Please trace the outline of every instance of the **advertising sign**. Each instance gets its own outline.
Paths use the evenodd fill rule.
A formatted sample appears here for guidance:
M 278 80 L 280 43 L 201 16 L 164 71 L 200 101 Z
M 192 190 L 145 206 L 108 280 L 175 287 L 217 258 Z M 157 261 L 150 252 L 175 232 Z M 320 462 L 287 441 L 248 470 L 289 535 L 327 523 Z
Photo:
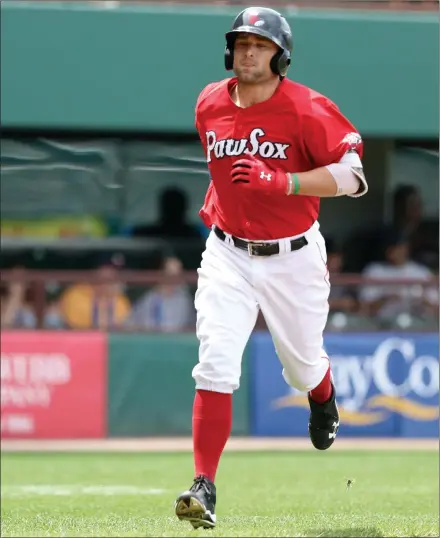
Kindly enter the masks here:
M 437 334 L 407 334 L 379 333 L 375 334 L 328 334 L 325 338 L 325 346 L 331 360 L 341 419 L 340 434 L 346 436 L 374 436 L 439 437 L 439 339 Z M 289 387 L 281 376 L 282 369 L 268 333 L 259 333 L 254 336 L 251 381 L 252 434 L 263 436 L 307 436 L 309 410 L 307 395 Z
M 1 336 L 1 438 L 100 438 L 106 435 L 106 370 L 107 348 L 105 335 L 98 333 L 54 332 L 23 332 L 5 331 Z

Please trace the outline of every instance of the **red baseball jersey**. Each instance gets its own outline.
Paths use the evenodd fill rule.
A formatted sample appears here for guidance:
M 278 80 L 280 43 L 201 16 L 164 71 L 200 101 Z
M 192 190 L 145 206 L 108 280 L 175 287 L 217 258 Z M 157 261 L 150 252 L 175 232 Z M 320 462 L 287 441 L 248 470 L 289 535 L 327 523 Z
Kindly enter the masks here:
M 249 152 L 267 163 L 270 167 L 284 170 L 291 173 L 308 171 L 340 161 L 348 150 L 355 149 L 362 158 L 363 145 L 361 138 L 354 127 L 331 100 L 303 85 L 284 78 L 271 99 L 246 108 L 240 108 L 232 101 L 230 93 L 237 82 L 236 77 L 209 84 L 201 93 L 197 101 L 195 113 L 195 123 L 204 148 L 211 180 L 200 215 L 206 226 L 216 225 L 227 233 L 249 240 L 270 240 L 297 235 L 307 231 L 318 218 L 320 199 L 312 196 L 254 193 L 248 190 L 245 194 L 231 182 L 230 173 L 233 162 L 245 156 Z

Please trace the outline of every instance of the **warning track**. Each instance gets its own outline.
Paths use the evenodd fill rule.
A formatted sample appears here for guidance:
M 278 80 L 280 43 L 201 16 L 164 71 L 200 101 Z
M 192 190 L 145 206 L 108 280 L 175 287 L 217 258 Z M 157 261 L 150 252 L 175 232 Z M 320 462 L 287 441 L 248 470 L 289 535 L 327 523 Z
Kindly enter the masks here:
M 187 452 L 192 451 L 192 439 L 187 437 L 177 438 L 158 438 L 121 438 L 99 439 L 47 440 L 32 440 L 2 439 L 1 444 L 1 452 Z M 340 438 L 332 446 L 331 450 L 348 450 L 352 451 L 367 450 L 416 450 L 439 451 L 439 439 L 371 438 L 358 438 L 354 439 Z M 226 451 L 269 451 L 314 450 L 308 438 L 283 438 L 233 437 L 227 442 Z

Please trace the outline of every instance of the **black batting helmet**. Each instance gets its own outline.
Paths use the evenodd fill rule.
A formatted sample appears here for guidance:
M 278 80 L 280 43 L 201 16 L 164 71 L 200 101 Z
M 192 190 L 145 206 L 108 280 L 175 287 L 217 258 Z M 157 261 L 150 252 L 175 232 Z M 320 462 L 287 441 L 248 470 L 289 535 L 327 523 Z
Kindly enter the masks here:
M 278 75 L 282 80 L 286 75 L 291 61 L 292 45 L 292 33 L 289 25 L 285 18 L 273 9 L 261 7 L 249 7 L 238 14 L 234 21 L 231 31 L 226 33 L 225 64 L 226 70 L 232 70 L 233 66 L 234 45 L 236 37 L 240 33 L 252 33 L 267 38 L 276 44 L 280 50 L 273 56 L 270 66 L 273 72 Z

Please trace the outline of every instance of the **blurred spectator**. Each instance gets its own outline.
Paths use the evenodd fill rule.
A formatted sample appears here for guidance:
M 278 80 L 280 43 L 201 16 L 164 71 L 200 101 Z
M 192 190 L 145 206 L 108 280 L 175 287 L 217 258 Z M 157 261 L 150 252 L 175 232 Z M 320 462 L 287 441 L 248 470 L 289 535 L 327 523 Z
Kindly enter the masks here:
M 434 270 L 438 269 L 439 259 L 439 219 L 427 219 L 423 217 L 423 208 L 421 196 L 417 188 L 411 185 L 400 185 L 394 190 L 393 197 L 392 221 L 390 225 L 380 224 L 356 230 L 348 236 L 344 250 L 347 254 L 348 270 L 355 273 L 361 272 L 368 264 L 381 258 L 382 252 L 382 238 L 395 230 L 407 236 L 411 253 L 413 260 L 425 265 Z
M 354 291 L 348 286 L 333 283 L 333 277 L 338 277 L 343 273 L 344 267 L 344 256 L 341 250 L 332 239 L 326 239 L 327 259 L 327 265 L 331 286 L 329 298 L 329 302 L 330 312 L 354 312 L 357 307 L 357 303 Z
M 393 197 L 393 227 L 398 230 L 407 237 L 413 259 L 432 268 L 438 267 L 439 247 L 439 220 L 429 220 L 423 218 L 423 204 L 419 191 L 415 186 L 409 185 L 401 185 L 396 188 Z
M 1 298 L 1 328 L 30 329 L 37 327 L 37 320 L 32 302 L 32 294 L 30 289 L 22 282 L 2 282 L 0 300 Z M 18 278 L 21 272 L 20 267 L 13 270 Z
M 1 303 L 1 327 L 4 329 L 35 329 L 38 325 L 34 295 L 34 289 L 22 281 L 14 281 L 12 282 L 2 282 L 0 297 Z M 59 329 L 63 327 L 63 322 L 55 302 L 48 305 L 43 317 L 43 327 L 47 329 Z M 22 268 L 18 267 L 13 270 L 17 278 L 23 275 Z
M 118 271 L 124 264 L 123 257 L 114 256 L 104 256 L 100 262 L 97 270 L 98 280 L 97 284 L 79 283 L 71 286 L 61 295 L 60 304 L 63 316 L 68 326 L 73 329 L 94 329 L 108 330 L 117 328 L 122 326 L 130 313 L 130 302 L 121 289 L 122 285 L 118 280 Z
M 194 328 L 195 321 L 194 298 L 187 286 L 178 282 L 183 269 L 181 261 L 174 257 L 164 259 L 163 272 L 165 278 L 164 282 L 144 294 L 135 304 L 127 324 L 130 328 L 157 331 L 176 332 Z
M 188 205 L 186 193 L 181 189 L 177 187 L 171 187 L 164 190 L 161 195 L 160 202 L 160 214 L 158 224 L 150 225 L 138 225 L 133 228 L 133 236 L 138 237 L 156 237 L 164 239 L 201 239 L 201 234 L 198 228 L 192 225 L 187 222 L 187 205 Z
M 398 315 L 402 313 L 410 313 L 420 317 L 438 315 L 439 295 L 437 287 L 425 287 L 421 285 L 406 285 L 398 282 L 409 279 L 417 279 L 423 281 L 429 281 L 433 276 L 430 270 L 423 265 L 411 260 L 409 256 L 409 246 L 407 238 L 397 231 L 388 231 L 385 244 L 385 260 L 381 262 L 375 262 L 368 265 L 362 273 L 364 277 L 385 280 L 389 280 L 390 284 L 366 284 L 360 288 L 360 297 L 364 311 L 373 316 L 377 316 L 380 321 L 391 321 Z
M 46 311 L 44 312 L 43 325 L 44 329 L 62 329 L 66 327 L 61 311 L 60 306 L 57 301 L 53 301 L 46 307 Z

